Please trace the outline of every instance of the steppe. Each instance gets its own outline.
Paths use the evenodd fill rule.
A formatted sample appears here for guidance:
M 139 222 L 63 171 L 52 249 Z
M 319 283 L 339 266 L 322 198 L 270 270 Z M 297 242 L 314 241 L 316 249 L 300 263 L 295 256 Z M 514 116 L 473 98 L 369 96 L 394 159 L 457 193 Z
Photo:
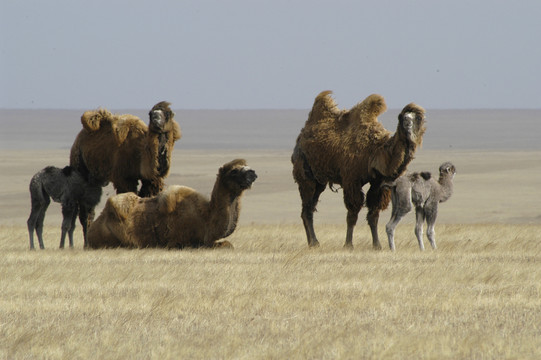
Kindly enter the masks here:
M 389 358 L 539 358 L 541 354 L 541 146 L 541 110 L 429 110 L 424 145 L 408 169 L 436 171 L 441 162 L 449 160 L 457 167 L 454 196 L 441 206 L 436 231 L 439 250 L 419 252 L 413 232 L 414 214 L 401 221 L 396 234 L 397 251 L 372 251 L 363 208 L 355 234 L 353 251 L 344 250 L 345 214 L 341 193 L 324 192 L 314 219 L 322 247 L 309 251 L 300 219 L 300 199 L 291 175 L 290 155 L 295 139 L 309 110 L 244 110 L 240 111 L 177 110 L 177 120 L 183 129 L 183 138 L 177 143 L 167 184 L 183 184 L 209 195 L 219 166 L 233 158 L 244 157 L 260 177 L 245 195 L 238 229 L 229 239 L 236 249 L 215 251 L 117 250 L 85 251 L 82 247 L 82 234 L 77 226 L 74 250 L 58 250 L 61 217 L 59 204 L 51 204 L 45 220 L 45 251 L 29 251 L 26 223 L 30 208 L 28 182 L 34 173 L 47 165 L 66 166 L 69 159 L 69 148 L 80 127 L 80 110 L 0 110 L 0 358 L 141 358 L 299 358 L 328 359 Z M 388 129 L 395 131 L 397 110 L 390 110 L 380 119 Z M 380 217 L 380 237 L 385 240 L 384 226 L 391 214 L 387 210 Z M 115 191 L 109 185 L 96 212 Z M 145 110 L 116 110 L 135 114 L 146 120 Z

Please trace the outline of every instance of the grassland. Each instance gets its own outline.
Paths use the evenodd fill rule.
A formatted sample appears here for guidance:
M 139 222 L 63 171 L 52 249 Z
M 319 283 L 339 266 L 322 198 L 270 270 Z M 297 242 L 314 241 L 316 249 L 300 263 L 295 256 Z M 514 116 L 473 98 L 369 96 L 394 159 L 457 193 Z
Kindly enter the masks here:
M 80 225 L 76 228 L 75 250 L 58 250 L 61 218 L 60 205 L 52 203 L 46 216 L 45 251 L 29 251 L 25 222 L 30 210 L 28 183 L 33 173 L 47 165 L 65 166 L 70 150 L 0 151 L 0 359 L 357 359 L 361 358 L 436 359 L 541 359 L 541 217 L 540 206 L 541 151 L 510 151 L 422 150 L 408 169 L 435 171 L 441 162 L 449 159 L 458 167 L 453 198 L 441 205 L 436 230 L 439 250 L 420 253 L 413 232 L 413 213 L 397 227 L 396 241 L 397 251 L 373 251 L 363 208 L 356 231 L 353 251 L 344 251 L 345 211 L 341 195 L 326 191 L 321 197 L 315 222 L 322 247 L 309 251 L 301 223 L 299 194 L 291 176 L 290 151 L 177 151 L 167 183 L 189 185 L 206 194 L 212 189 L 218 167 L 234 158 L 245 157 L 260 177 L 244 198 L 239 228 L 230 238 L 236 249 L 211 251 L 119 250 L 83 251 Z M 380 217 L 380 237 L 390 216 L 388 210 Z M 104 189 L 102 203 L 115 192 L 110 186 Z
M 534 359 L 541 355 L 541 225 L 473 224 L 464 225 L 442 224 L 436 227 L 439 250 L 419 252 L 411 225 L 399 226 L 396 235 L 397 251 L 372 251 L 366 224 L 358 227 L 353 251 L 343 250 L 344 226 L 318 224 L 317 229 L 322 246 L 313 250 L 306 249 L 302 225 L 266 225 L 246 224 L 230 237 L 235 250 L 118 250 L 84 251 L 79 231 L 75 250 L 58 250 L 59 227 L 47 227 L 45 235 L 47 250 L 28 252 L 26 228 L 0 225 L 0 359 L 117 359 L 180 358 L 231 359 L 344 359 L 375 358 L 490 359 L 501 358 Z

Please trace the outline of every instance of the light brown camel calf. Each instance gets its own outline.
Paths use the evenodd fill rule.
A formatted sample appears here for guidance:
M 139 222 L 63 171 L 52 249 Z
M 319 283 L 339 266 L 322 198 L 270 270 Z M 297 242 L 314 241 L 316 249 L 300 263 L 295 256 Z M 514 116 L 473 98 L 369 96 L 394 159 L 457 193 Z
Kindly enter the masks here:
M 453 179 L 456 173 L 456 168 L 451 162 L 444 162 L 439 169 L 439 180 L 434 179 L 429 172 L 406 174 L 400 177 L 395 181 L 391 183 L 384 183 L 383 186 L 390 187 L 392 191 L 392 214 L 390 219 L 386 226 L 390 250 L 395 251 L 394 236 L 396 227 L 402 218 L 414 208 L 416 213 L 416 219 L 415 234 L 418 240 L 420 250 L 424 250 L 423 238 L 423 226 L 425 219 L 427 223 L 427 237 L 433 249 L 436 249 L 435 233 L 434 229 L 438 211 L 438 204 L 447 201 L 451 196 L 453 192 Z

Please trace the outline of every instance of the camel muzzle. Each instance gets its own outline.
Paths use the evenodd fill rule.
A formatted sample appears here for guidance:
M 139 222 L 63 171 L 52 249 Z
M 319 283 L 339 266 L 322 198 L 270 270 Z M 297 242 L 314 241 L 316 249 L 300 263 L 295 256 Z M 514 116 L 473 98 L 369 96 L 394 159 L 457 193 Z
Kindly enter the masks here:
M 247 168 L 248 169 L 244 170 L 245 179 L 242 185 L 246 188 L 250 188 L 253 183 L 257 178 L 258 177 L 254 170 Z

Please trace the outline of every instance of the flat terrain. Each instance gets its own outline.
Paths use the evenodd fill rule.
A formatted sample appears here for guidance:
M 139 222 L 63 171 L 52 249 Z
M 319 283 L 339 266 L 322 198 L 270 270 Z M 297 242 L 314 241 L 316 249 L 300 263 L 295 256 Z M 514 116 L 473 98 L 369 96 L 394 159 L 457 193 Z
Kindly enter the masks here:
M 26 249 L 24 227 L 0 226 L 0 359 L 111 359 L 120 358 L 143 359 L 350 359 L 373 358 L 458 359 L 539 359 L 541 344 L 541 225 L 441 225 L 437 228 L 439 250 L 420 253 L 410 228 L 398 227 L 396 252 L 371 250 L 367 234 L 352 252 L 343 249 L 343 225 L 320 225 L 319 230 L 322 247 L 312 250 L 306 249 L 302 225 L 243 225 L 230 238 L 235 250 L 112 250 L 84 251 L 79 246 L 74 250 L 49 249 L 31 252 Z M 48 228 L 45 235 L 49 244 L 60 235 L 58 228 Z
M 244 130 L 238 133 L 224 127 L 199 128 L 194 120 L 181 123 L 188 147 L 179 143 L 175 149 L 168 185 L 187 185 L 209 195 L 221 164 L 242 156 L 259 176 L 252 189 L 245 193 L 238 229 L 230 238 L 235 250 L 84 250 L 80 224 L 75 231 L 75 249 L 58 250 L 61 218 L 60 205 L 52 202 L 45 220 L 45 251 L 29 251 L 26 221 L 30 211 L 28 184 L 32 175 L 47 165 L 64 166 L 68 164 L 70 145 L 79 125 L 57 132 L 42 125 L 31 127 L 33 119 L 19 116 L 20 123 L 0 120 L 9 131 L 0 134 L 0 268 L 0 359 L 86 359 L 147 358 L 172 359 L 357 359 L 361 358 L 490 359 L 499 358 L 538 359 L 541 355 L 541 236 L 541 148 L 532 145 L 533 132 L 512 133 L 503 118 L 490 122 L 491 112 L 473 113 L 482 123 L 496 126 L 492 135 L 477 131 L 474 136 L 488 147 L 466 148 L 475 141 L 449 124 L 454 113 L 433 119 L 426 136 L 433 136 L 417 154 L 408 170 L 428 170 L 435 174 L 442 161 L 452 161 L 457 168 L 453 197 L 441 206 L 436 228 L 437 250 L 420 252 L 413 232 L 414 214 L 407 216 L 396 229 L 396 253 L 389 252 L 383 227 L 390 217 L 390 209 L 381 214 L 379 231 L 384 250 L 372 251 L 365 209 L 361 210 L 352 252 L 344 249 L 346 212 L 340 192 L 324 191 L 314 218 L 321 248 L 308 250 L 300 216 L 300 199 L 291 175 L 290 157 L 294 139 L 304 120 L 300 119 L 286 131 L 278 125 L 274 134 L 270 125 L 262 128 L 270 137 L 252 138 L 257 129 L 248 127 L 251 112 L 234 124 Z M 115 191 L 108 185 L 96 213 Z M 208 133 L 220 128 L 220 141 L 214 142 Z M 276 147 L 266 145 L 270 140 Z
M 541 197 L 541 151 L 422 150 L 409 167 L 410 171 L 430 170 L 436 177 L 440 163 L 451 160 L 456 167 L 454 195 L 448 202 L 441 204 L 438 223 L 470 224 L 475 223 L 526 223 L 541 224 L 541 208 L 538 204 Z M 272 224 L 300 224 L 300 198 L 291 174 L 290 150 L 175 150 L 170 175 L 166 180 L 167 185 L 177 184 L 190 186 L 206 195 L 210 194 L 219 166 L 235 158 L 243 157 L 259 176 L 252 189 L 245 193 L 240 220 L 241 224 L 259 223 Z M 47 165 L 64 166 L 69 162 L 69 150 L 27 150 L 9 151 L 0 151 L 0 224 L 13 225 L 24 225 L 30 211 L 28 184 L 33 174 Z M 343 224 L 345 233 L 345 220 L 346 214 L 341 191 L 337 194 L 328 189 L 322 194 L 315 218 L 316 224 Z M 52 203 L 45 219 L 46 225 L 61 225 L 60 204 Z M 368 237 L 364 208 L 360 213 L 357 234 Z M 97 209 L 98 214 L 107 198 L 114 193 L 113 187 L 108 186 Z M 390 217 L 390 210 L 381 214 L 380 225 L 384 225 Z M 413 214 L 403 220 L 404 224 L 414 221 Z

